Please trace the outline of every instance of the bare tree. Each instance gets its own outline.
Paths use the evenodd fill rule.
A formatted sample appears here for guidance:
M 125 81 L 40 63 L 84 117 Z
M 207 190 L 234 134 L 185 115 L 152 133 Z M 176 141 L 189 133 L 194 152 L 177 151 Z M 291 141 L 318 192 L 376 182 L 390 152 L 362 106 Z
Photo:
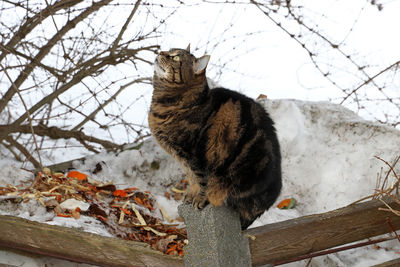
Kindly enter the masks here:
M 354 15 L 353 22 L 344 36 L 334 37 L 334 33 L 319 27 L 321 20 L 328 19 L 321 15 L 312 14 L 309 7 L 292 4 L 293 1 L 287 0 L 283 1 L 279 0 L 262 1 L 258 0 L 249 0 L 255 6 L 274 24 L 302 47 L 307 52 L 314 67 L 335 87 L 340 91 L 342 96 L 333 100 L 341 104 L 349 106 L 356 110 L 383 123 L 395 126 L 400 125 L 400 107 L 399 74 L 400 58 L 394 57 L 390 63 L 377 62 L 349 48 L 347 44 L 348 37 L 352 34 L 361 13 L 366 9 L 375 9 L 382 12 L 386 5 L 380 1 L 370 0 L 366 1 L 365 6 L 360 8 Z M 383 49 L 386 44 L 382 44 Z
M 146 19 L 158 5 L 138 0 L 129 2 L 106 0 L 89 1 L 75 0 L 35 0 L 12 1 L 4 0 L 0 5 L 0 144 L 2 153 L 14 155 L 17 159 L 30 161 L 35 167 L 40 167 L 42 154 L 47 151 L 46 157 L 51 159 L 51 153 L 56 146 L 71 149 L 76 146 L 96 153 L 102 149 L 113 150 L 121 148 L 123 140 L 134 141 L 148 135 L 147 127 L 131 123 L 125 114 L 138 99 L 124 99 L 130 95 L 124 94 L 127 90 L 138 90 L 151 82 L 151 78 L 142 69 L 151 67 L 151 59 L 160 47 L 152 40 L 159 34 L 158 29 L 175 10 L 171 8 L 158 17 L 158 24 L 146 25 Z M 124 138 L 115 138 L 115 131 L 126 132 Z

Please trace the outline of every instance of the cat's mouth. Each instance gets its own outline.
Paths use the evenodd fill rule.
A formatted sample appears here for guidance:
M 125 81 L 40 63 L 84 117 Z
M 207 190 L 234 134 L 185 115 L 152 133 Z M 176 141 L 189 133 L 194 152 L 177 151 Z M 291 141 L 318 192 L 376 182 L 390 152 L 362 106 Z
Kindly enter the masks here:
M 166 70 L 161 67 L 160 62 L 159 56 L 157 56 L 155 60 L 155 71 L 158 76 L 162 78 L 163 77 L 165 77 L 167 73 Z

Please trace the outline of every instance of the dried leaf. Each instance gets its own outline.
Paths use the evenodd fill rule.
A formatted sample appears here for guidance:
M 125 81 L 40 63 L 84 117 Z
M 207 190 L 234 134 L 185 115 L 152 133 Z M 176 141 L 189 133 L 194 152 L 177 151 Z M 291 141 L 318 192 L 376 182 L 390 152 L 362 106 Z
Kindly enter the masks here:
M 178 188 L 172 187 L 171 190 L 172 191 L 175 193 L 182 193 L 180 194 L 186 193 L 186 190 L 176 189 Z
M 130 215 L 132 213 L 130 211 L 124 208 L 121 208 L 121 209 L 123 212 L 124 213 L 127 215 Z
M 72 210 L 71 213 L 72 217 L 75 219 L 79 219 L 80 217 L 80 212 L 76 210 Z
M 174 222 L 174 219 L 173 219 L 169 216 L 168 215 L 162 206 L 158 203 L 157 202 L 157 206 L 160 210 L 164 218 L 170 222 Z
M 72 178 L 74 178 L 80 180 L 85 180 L 87 177 L 87 175 L 78 171 L 70 171 L 69 173 L 68 171 L 67 177 Z
M 55 178 L 59 178 L 64 177 L 64 173 L 58 172 L 52 174 Z
M 295 198 L 287 198 L 289 199 L 285 199 L 280 202 L 277 206 L 279 209 L 291 209 L 295 207 L 297 203 L 297 202 Z
M 138 204 L 143 205 L 143 201 L 138 197 L 136 197 L 135 200 Z
M 135 207 L 135 204 L 131 203 L 130 202 L 133 212 L 134 210 L 135 214 L 139 221 L 143 226 L 147 225 L 147 224 L 143 217 L 140 213 Z M 150 227 L 147 226 L 143 228 L 148 231 L 152 231 L 154 233 L 159 236 L 164 236 L 168 235 L 166 233 L 162 233 Z
M 112 192 L 116 191 L 116 189 L 115 185 L 111 184 L 107 185 L 97 186 L 95 188 L 98 190 L 108 191 Z
M 127 193 L 125 190 L 116 190 L 113 192 L 113 196 L 118 197 L 127 197 L 128 194 Z
M 177 244 L 173 244 L 172 246 L 165 251 L 166 254 L 171 255 L 177 254 Z M 173 253 L 174 252 L 176 253 Z
M 121 208 L 122 212 L 120 213 L 120 217 L 118 223 L 118 224 L 122 224 L 123 223 L 125 214 L 128 214 L 126 213 L 122 210 L 126 210 L 126 208 L 130 203 L 130 201 L 126 201 L 122 207 Z
M 168 250 L 168 246 L 172 241 L 173 243 L 175 238 L 176 240 L 177 236 L 175 235 L 171 235 L 165 238 L 162 238 L 158 240 L 157 241 L 155 244 L 155 248 L 160 251 L 162 252 L 166 252 L 167 248 Z
M 71 214 L 57 213 L 58 218 L 59 217 L 70 218 L 71 216 Z
M 96 217 L 99 216 L 105 218 L 109 217 L 108 216 L 105 211 L 100 208 L 99 205 L 95 204 L 91 204 L 88 210 L 91 215 L 95 215 Z

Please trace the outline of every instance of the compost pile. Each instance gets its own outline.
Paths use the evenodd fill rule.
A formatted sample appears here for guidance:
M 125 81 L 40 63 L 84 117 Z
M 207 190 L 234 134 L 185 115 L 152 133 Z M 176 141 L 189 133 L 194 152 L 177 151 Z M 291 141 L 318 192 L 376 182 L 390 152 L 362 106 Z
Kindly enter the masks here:
M 169 255 L 183 255 L 183 248 L 187 241 L 186 229 L 177 221 L 170 218 L 156 201 L 149 191 L 143 191 L 134 187 L 119 189 L 111 182 L 104 183 L 96 180 L 81 172 L 74 170 L 67 173 L 53 172 L 45 167 L 42 172 L 35 173 L 35 179 L 31 186 L 17 186 L 9 185 L 5 187 L 0 187 L 0 200 L 15 203 L 25 202 L 33 200 L 37 201 L 56 216 L 68 218 L 72 220 L 77 219 L 82 215 L 94 217 L 102 223 L 113 236 L 127 240 L 145 242 L 155 249 Z M 166 195 L 174 194 L 178 198 L 185 189 L 180 181 L 180 188 L 172 187 L 171 193 L 166 191 Z

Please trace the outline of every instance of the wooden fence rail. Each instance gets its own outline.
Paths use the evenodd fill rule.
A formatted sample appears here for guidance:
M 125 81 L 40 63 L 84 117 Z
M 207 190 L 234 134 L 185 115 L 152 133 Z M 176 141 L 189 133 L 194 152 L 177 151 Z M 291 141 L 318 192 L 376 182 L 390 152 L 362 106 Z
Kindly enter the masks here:
M 387 233 L 400 229 L 400 217 L 390 212 L 378 210 L 386 207 L 380 200 L 373 200 L 359 204 L 353 205 L 326 213 L 308 216 L 267 225 L 243 231 L 243 236 L 250 236 L 249 241 L 252 265 L 257 266 L 268 264 L 275 264 L 299 256 Z M 32 253 L 42 255 L 103 266 L 184 266 L 182 258 L 167 256 L 156 251 L 141 243 L 100 236 L 69 228 L 44 224 L 10 216 L 0 216 L 0 247 L 15 249 Z M 392 200 L 385 199 L 386 203 L 396 209 L 400 210 L 400 206 Z
M 250 235 L 255 236 L 255 240 L 249 239 L 252 262 L 253 266 L 257 266 L 268 263 L 273 264 L 299 256 L 323 250 L 387 233 L 392 232 L 391 226 L 396 230 L 400 229 L 400 217 L 390 212 L 380 210 L 378 209 L 387 207 L 380 201 L 375 200 L 349 206 L 326 213 L 308 216 L 282 222 L 267 225 L 247 230 L 243 233 Z M 400 210 L 400 206 L 394 201 L 390 199 L 385 199 L 386 203 L 395 209 Z M 389 220 L 392 226 L 389 225 L 388 220 Z
M 183 266 L 183 260 L 178 257 L 167 256 L 155 250 L 149 248 L 147 244 L 143 243 L 101 236 L 66 227 L 56 226 L 31 221 L 16 217 L 8 216 L 0 216 L 0 247 L 29 252 L 33 254 L 48 256 L 72 261 L 102 266 L 140 267 L 145 266 L 153 267 L 178 266 Z

